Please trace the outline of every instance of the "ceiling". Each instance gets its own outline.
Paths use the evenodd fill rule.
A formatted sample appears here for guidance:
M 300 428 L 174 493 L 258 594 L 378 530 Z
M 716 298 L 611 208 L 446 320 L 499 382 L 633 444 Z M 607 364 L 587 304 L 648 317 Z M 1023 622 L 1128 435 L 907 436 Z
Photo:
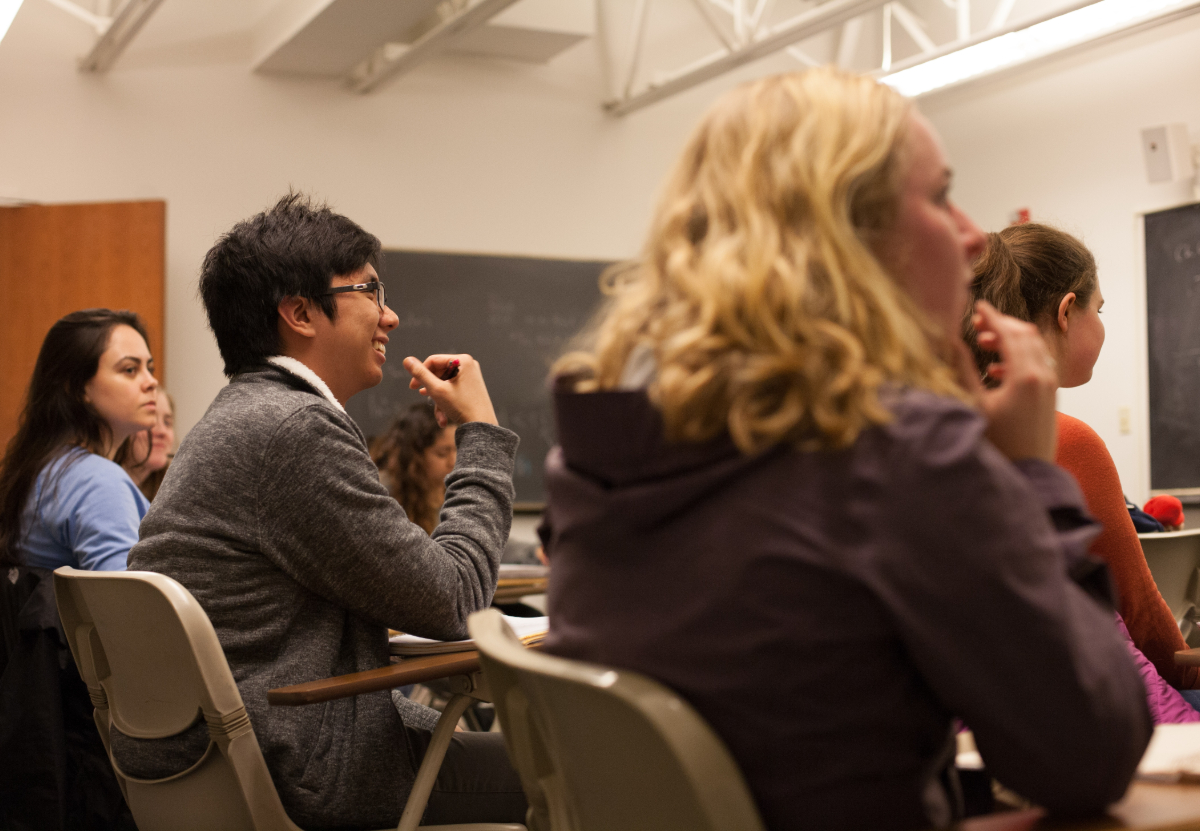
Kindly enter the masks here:
M 998 11 L 1009 24 L 1079 4 L 1079 0 L 904 0 L 886 5 L 880 0 L 204 0 L 163 0 L 119 58 L 116 69 L 203 63 L 241 64 L 251 71 L 324 79 L 345 78 L 348 91 L 369 92 L 417 62 L 413 60 L 521 60 L 552 65 L 557 57 L 590 42 L 607 79 L 609 107 L 620 113 L 619 101 L 644 95 L 681 74 L 681 70 L 764 40 L 806 16 L 828 18 L 798 30 L 803 36 L 782 46 L 798 66 L 835 62 L 854 71 L 877 72 L 969 36 L 977 37 L 997 22 Z M 428 45 L 430 26 L 447 28 L 445 21 L 483 11 L 469 32 L 451 31 L 419 55 L 405 53 Z M 109 0 L 74 0 L 81 6 L 101 13 Z M 63 13 L 63 27 L 87 25 Z M 958 3 L 967 3 L 966 28 Z M 59 4 L 72 0 L 26 0 Z M 745 55 L 744 64 L 763 55 Z

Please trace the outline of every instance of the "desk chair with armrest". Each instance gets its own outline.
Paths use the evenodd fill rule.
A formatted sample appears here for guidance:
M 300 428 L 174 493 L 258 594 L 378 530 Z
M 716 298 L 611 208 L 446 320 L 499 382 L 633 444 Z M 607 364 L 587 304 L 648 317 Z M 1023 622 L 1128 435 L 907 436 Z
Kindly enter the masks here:
M 92 572 L 63 567 L 54 572 L 58 609 L 74 657 L 95 706 L 94 720 L 111 758 L 110 726 L 134 738 L 155 739 L 179 734 L 202 716 L 207 723 L 211 742 L 201 758 L 192 767 L 176 775 L 156 780 L 138 780 L 113 766 L 140 831 L 217 831 L 300 831 L 284 811 L 215 631 L 200 605 L 184 587 L 168 576 L 146 572 Z M 523 831 L 523 826 L 507 824 L 427 826 L 445 831 Z M 415 787 L 404 815 L 415 814 L 410 827 L 415 827 L 429 793 L 418 794 Z M 442 760 L 441 754 L 432 762 L 434 776 Z
M 1200 646 L 1200 587 L 1200 528 L 1181 531 L 1138 534 L 1147 564 L 1159 591 L 1171 610 L 1185 640 L 1192 647 Z
M 468 622 L 513 760 L 524 783 L 531 807 L 528 822 L 531 829 L 561 831 L 762 831 L 763 826 L 742 775 L 719 738 L 687 703 L 659 683 L 631 671 L 620 671 L 550 656 L 524 647 L 495 609 L 472 614 Z

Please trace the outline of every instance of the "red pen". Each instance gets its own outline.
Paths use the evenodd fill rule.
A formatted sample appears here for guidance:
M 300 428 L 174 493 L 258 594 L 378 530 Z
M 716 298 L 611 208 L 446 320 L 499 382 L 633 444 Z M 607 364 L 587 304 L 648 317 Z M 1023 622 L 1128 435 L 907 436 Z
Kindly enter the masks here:
M 451 362 L 451 363 L 445 372 L 440 376 L 440 380 L 445 381 L 449 381 L 456 377 L 459 371 L 460 361 L 456 359 Z

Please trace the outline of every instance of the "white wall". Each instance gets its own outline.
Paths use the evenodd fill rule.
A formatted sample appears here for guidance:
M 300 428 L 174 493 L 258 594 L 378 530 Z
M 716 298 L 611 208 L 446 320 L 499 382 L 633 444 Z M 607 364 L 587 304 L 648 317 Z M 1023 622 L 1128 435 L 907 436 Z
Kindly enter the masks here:
M 593 42 L 584 43 L 543 67 L 461 58 L 434 61 L 369 96 L 355 96 L 335 84 L 262 77 L 249 73 L 250 38 L 239 31 L 173 44 L 154 39 L 185 6 L 166 2 L 113 73 L 99 78 L 77 74 L 73 60 L 90 46 L 91 33 L 42 0 L 28 0 L 0 48 L 0 194 L 47 202 L 164 198 L 168 204 L 167 362 L 184 432 L 196 421 L 225 380 L 194 291 L 198 265 L 215 236 L 293 187 L 317 193 L 393 247 L 614 259 L 636 252 L 656 190 L 694 121 L 717 94 L 746 76 L 797 65 L 787 60 L 766 61 L 621 119 L 606 118 L 597 104 L 604 95 Z M 1000 229 L 1017 206 L 1078 233 L 1095 251 L 1100 267 L 1109 339 L 1090 385 L 1061 393 L 1061 408 L 1091 423 L 1108 442 L 1129 495 L 1141 500 L 1148 489 L 1142 271 L 1136 246 L 1135 214 L 1190 199 L 1188 187 L 1145 183 L 1138 130 L 1178 120 L 1200 130 L 1200 17 L 1195 17 L 1074 56 L 925 100 L 920 104 L 942 133 L 957 170 L 956 198 L 988 230 Z M 1132 434 L 1118 433 L 1118 407 L 1132 409 Z
M 163 198 L 168 203 L 167 369 L 182 432 L 196 422 L 224 382 L 219 358 L 194 291 L 199 263 L 218 234 L 268 205 L 292 187 L 315 193 L 394 247 L 589 258 L 621 258 L 636 252 L 658 186 L 696 118 L 713 95 L 712 85 L 627 119 L 610 119 L 600 110 L 601 82 L 593 42 L 585 42 L 544 67 L 460 57 L 432 62 L 369 96 L 354 95 L 334 83 L 268 78 L 250 73 L 250 39 L 237 33 L 192 44 L 155 45 L 157 17 L 182 8 L 166 2 L 115 70 L 105 77 L 81 76 L 73 65 L 91 45 L 91 32 L 42 0 L 26 1 L 0 48 L 0 196 L 52 202 Z
M 1195 16 L 1088 51 L 1027 69 L 1013 75 L 925 99 L 919 104 L 941 133 L 956 172 L 955 198 L 987 230 L 1000 230 L 1017 207 L 1030 207 L 1034 219 L 1055 224 L 1081 237 L 1096 255 L 1105 305 L 1106 342 L 1090 384 L 1059 393 L 1060 409 L 1089 423 L 1103 437 L 1116 462 L 1126 492 L 1139 503 L 1149 496 L 1144 270 L 1137 213 L 1156 210 L 1192 200 L 1190 184 L 1149 184 L 1145 178 L 1140 129 L 1172 122 L 1187 122 L 1194 136 L 1200 128 L 1200 17 Z M 1117 411 L 1125 406 L 1132 412 L 1131 433 L 1121 435 Z

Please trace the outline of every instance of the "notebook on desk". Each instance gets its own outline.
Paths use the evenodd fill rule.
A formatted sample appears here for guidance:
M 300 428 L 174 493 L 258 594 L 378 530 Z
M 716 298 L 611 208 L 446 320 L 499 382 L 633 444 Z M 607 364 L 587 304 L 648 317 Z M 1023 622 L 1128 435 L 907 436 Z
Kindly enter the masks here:
M 1200 723 L 1166 724 L 1156 726 L 1151 740 L 1137 770 L 1137 778 L 1146 781 L 1194 784 L 1200 783 Z
M 499 580 L 541 580 L 547 578 L 549 574 L 549 569 L 546 565 L 534 564 L 511 564 L 502 562 L 499 566 L 498 576 Z
M 406 634 L 395 634 L 390 637 L 390 649 L 392 655 L 411 656 L 431 655 L 474 650 L 474 641 L 469 639 L 454 641 L 439 641 Z M 527 646 L 538 644 L 545 639 L 549 628 L 548 617 L 517 617 L 505 615 L 504 619 L 520 640 Z

